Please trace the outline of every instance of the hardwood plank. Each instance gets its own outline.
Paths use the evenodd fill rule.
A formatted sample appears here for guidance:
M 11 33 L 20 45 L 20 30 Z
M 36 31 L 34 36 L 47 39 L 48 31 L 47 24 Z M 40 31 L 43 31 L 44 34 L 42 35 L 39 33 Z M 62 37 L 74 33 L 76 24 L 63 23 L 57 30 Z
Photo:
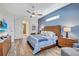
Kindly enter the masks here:
M 9 52 L 8 51 L 8 56 L 60 56 L 61 54 L 61 49 L 57 47 L 53 47 L 49 49 L 44 50 L 34 55 L 32 54 L 32 50 L 26 41 L 26 39 L 16 39 L 14 43 L 12 43 L 12 46 Z

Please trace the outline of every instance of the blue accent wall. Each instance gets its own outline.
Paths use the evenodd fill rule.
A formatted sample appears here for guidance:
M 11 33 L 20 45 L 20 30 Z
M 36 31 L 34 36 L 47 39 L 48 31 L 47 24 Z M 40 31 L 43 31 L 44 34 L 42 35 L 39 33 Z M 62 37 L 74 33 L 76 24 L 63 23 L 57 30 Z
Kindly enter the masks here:
M 79 3 L 73 3 L 71 4 L 70 4 L 58 10 L 56 10 L 56 11 L 49 14 L 39 19 L 38 24 L 40 29 L 41 26 L 51 26 L 56 25 L 67 26 L 71 27 L 72 31 L 70 32 L 73 33 L 74 36 L 79 39 Z M 52 17 L 56 16 L 59 15 L 61 17 L 58 19 L 47 22 L 46 21 L 47 19 Z M 63 34 L 63 30 L 62 28 L 62 32 Z

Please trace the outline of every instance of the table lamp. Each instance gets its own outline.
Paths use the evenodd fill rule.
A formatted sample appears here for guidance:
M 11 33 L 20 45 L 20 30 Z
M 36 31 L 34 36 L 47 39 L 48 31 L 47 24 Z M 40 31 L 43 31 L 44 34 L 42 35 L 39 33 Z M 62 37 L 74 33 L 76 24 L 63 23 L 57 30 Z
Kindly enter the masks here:
M 68 38 L 68 32 L 71 32 L 71 28 L 70 27 L 66 27 L 65 25 L 64 30 L 66 33 L 66 38 Z

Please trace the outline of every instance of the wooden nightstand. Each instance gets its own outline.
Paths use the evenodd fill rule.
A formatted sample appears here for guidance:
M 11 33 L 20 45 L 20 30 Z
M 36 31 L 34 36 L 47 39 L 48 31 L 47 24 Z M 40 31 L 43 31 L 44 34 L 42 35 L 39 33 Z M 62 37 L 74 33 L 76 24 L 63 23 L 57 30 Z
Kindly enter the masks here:
M 58 45 L 61 47 L 73 47 L 73 43 L 75 43 L 75 40 L 67 38 L 59 38 L 58 41 Z
M 11 47 L 11 37 L 10 36 L 6 38 L 5 37 L 3 42 L 0 42 L 0 56 L 6 56 L 8 52 Z

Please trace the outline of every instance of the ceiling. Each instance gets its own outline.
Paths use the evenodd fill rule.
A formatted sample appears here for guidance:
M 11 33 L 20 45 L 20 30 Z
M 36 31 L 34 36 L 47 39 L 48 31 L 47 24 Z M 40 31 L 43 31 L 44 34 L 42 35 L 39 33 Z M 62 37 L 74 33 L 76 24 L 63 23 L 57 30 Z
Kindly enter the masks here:
M 16 16 L 22 17 L 26 16 L 30 16 L 30 14 L 25 11 L 28 10 L 32 11 L 32 6 L 35 6 L 35 10 L 37 13 L 41 13 L 44 14 L 40 17 L 42 17 L 53 11 L 54 11 L 66 5 L 68 5 L 68 3 L 62 3 L 64 4 L 60 3 L 4 3 L 0 4 L 3 8 L 4 10 L 5 11 L 10 14 Z

